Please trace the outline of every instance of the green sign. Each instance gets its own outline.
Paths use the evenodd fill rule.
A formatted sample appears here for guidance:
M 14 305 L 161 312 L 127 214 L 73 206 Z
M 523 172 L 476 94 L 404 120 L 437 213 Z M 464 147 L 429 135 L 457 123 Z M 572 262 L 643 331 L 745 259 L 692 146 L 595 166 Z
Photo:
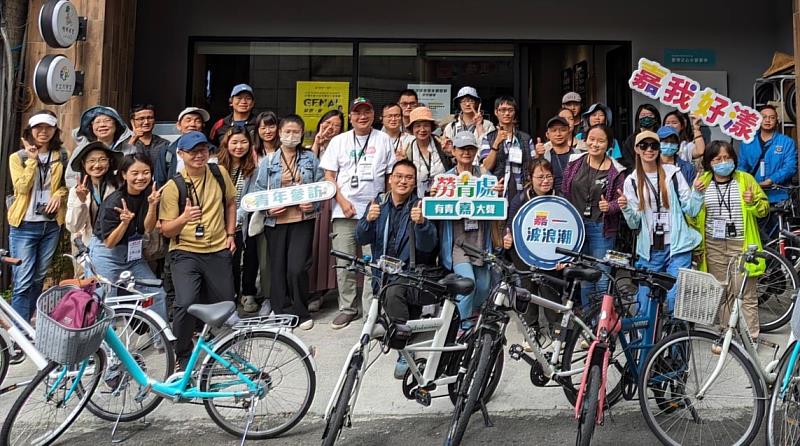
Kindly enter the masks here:
M 716 61 L 714 51 L 709 49 L 664 49 L 664 61 L 666 65 L 677 66 L 692 66 L 697 67 L 704 66 L 706 67 L 715 65 Z

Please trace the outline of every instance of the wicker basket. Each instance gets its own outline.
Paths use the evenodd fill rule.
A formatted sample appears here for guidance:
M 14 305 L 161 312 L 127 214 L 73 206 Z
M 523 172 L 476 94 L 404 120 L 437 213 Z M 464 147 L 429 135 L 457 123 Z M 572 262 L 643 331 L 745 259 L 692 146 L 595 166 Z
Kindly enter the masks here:
M 679 270 L 677 282 L 677 292 L 674 313 L 674 318 L 705 325 L 713 325 L 722 299 L 726 292 L 726 286 L 715 279 L 712 274 L 683 268 Z
M 36 334 L 36 347 L 45 357 L 59 364 L 77 364 L 97 351 L 112 320 L 114 313 L 112 309 L 102 304 L 96 323 L 89 327 L 81 329 L 68 328 L 61 325 L 49 316 L 57 304 L 67 292 L 75 288 L 56 286 L 44 292 L 37 301 Z

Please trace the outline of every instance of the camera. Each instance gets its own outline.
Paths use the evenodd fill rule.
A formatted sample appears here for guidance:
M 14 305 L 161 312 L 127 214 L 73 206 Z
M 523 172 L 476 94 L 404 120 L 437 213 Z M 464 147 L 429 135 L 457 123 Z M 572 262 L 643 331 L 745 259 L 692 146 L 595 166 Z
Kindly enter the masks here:
M 48 203 L 38 203 L 35 208 L 35 213 L 36 215 L 40 215 L 52 220 L 56 218 L 56 213 L 54 212 L 50 213 L 46 212 L 47 204 Z

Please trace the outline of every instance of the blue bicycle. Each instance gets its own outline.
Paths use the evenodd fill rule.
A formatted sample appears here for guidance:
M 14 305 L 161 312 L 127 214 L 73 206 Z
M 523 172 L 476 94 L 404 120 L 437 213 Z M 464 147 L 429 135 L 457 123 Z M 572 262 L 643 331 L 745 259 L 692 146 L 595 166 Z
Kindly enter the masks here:
M 788 349 L 781 362 L 775 386 L 772 392 L 767 418 L 767 439 L 769 445 L 795 445 L 800 444 L 800 362 L 798 358 L 800 354 L 800 342 L 794 342 L 793 346 Z
M 228 330 L 223 325 L 236 309 L 233 301 L 213 304 L 189 306 L 188 313 L 206 323 L 195 345 L 185 372 L 175 373 L 163 382 L 149 377 L 112 328 L 105 329 L 104 341 L 134 381 L 143 389 L 141 399 L 151 393 L 178 403 L 201 400 L 210 418 L 224 430 L 243 439 L 264 439 L 281 435 L 296 425 L 304 416 L 312 404 L 316 382 L 316 367 L 311 351 L 288 329 L 297 323 L 296 316 L 275 316 L 244 319 Z M 18 397 L 4 423 L 0 435 L 0 445 L 49 445 L 69 428 L 105 377 L 102 372 L 106 361 L 104 350 L 99 351 L 75 365 L 63 365 L 52 362 L 40 372 Z M 219 331 L 216 336 L 212 336 L 211 327 Z

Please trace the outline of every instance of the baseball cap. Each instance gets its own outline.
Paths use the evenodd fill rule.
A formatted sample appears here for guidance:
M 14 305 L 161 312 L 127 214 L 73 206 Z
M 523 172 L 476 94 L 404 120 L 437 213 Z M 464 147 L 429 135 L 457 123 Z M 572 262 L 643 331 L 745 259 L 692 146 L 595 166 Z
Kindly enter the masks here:
M 574 92 L 567 92 L 562 98 L 562 104 L 565 104 L 571 102 L 578 102 L 578 103 L 582 102 L 582 98 L 581 97 L 578 93 Z
M 374 108 L 371 102 L 367 98 L 363 97 L 356 97 L 352 103 L 350 109 L 350 113 L 358 107 L 364 105 L 368 107 L 372 110 Z
M 254 96 L 252 87 L 247 84 L 239 84 L 235 86 L 234 86 L 231 92 L 230 96 L 231 98 L 238 95 L 242 93 L 248 93 L 252 96 Z
M 462 98 L 466 96 L 472 97 L 479 101 L 481 100 L 475 88 L 470 86 L 465 86 L 460 89 L 453 101 L 457 102 Z
M 657 130 L 657 134 L 661 141 L 671 136 L 674 136 L 680 139 L 678 131 L 674 128 L 670 126 L 663 126 Z
M 478 143 L 475 137 L 472 132 L 462 131 L 457 133 L 454 137 L 453 142 L 455 148 L 459 148 L 472 147 L 476 149 L 478 148 Z
M 191 113 L 195 113 L 201 116 L 203 122 L 207 122 L 210 120 L 210 116 L 208 112 L 202 108 L 194 107 L 188 107 L 179 113 L 178 118 L 178 122 L 186 115 Z
M 552 126 L 556 124 L 560 124 L 566 127 L 569 127 L 569 123 L 563 117 L 559 116 L 554 116 L 547 121 L 546 126 L 548 129 Z
M 656 141 L 660 141 L 659 135 L 654 132 L 650 131 L 642 131 L 636 135 L 635 141 L 635 145 L 637 145 L 642 141 L 646 139 L 652 139 Z
M 177 146 L 177 150 L 187 151 L 191 151 L 195 149 L 198 145 L 204 143 L 208 145 L 209 150 L 213 150 L 213 145 L 210 144 L 206 136 L 202 132 L 196 131 L 192 131 L 185 134 L 178 139 Z

